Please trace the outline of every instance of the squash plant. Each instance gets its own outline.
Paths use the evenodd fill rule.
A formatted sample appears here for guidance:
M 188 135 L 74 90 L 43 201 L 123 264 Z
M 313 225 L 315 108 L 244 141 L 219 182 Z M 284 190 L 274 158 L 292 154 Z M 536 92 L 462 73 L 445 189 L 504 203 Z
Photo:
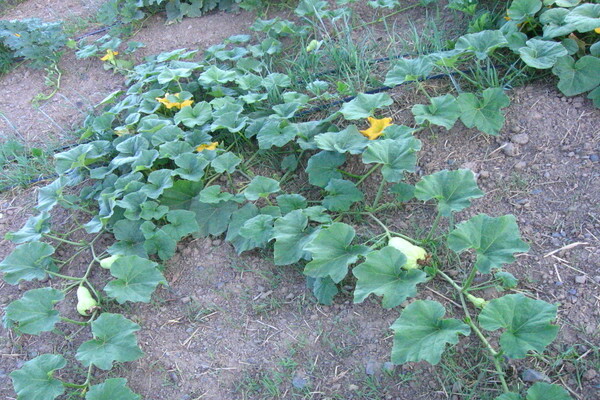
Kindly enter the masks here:
M 383 308 L 398 308 L 432 280 L 443 280 L 454 290 L 458 306 L 450 312 L 459 318 L 447 318 L 445 306 L 435 301 L 415 300 L 403 309 L 395 323 L 391 360 L 397 364 L 421 360 L 437 365 L 448 345 L 456 345 L 462 336 L 473 335 L 489 353 L 503 393 L 496 400 L 539 399 L 552 392 L 554 399 L 570 399 L 563 387 L 536 382 L 523 394 L 505 378 L 505 360 L 526 358 L 531 352 L 543 352 L 556 336 L 556 305 L 515 293 L 492 299 L 478 298 L 472 284 L 477 275 L 491 275 L 507 289 L 516 287 L 517 279 L 501 268 L 528 250 L 513 215 L 495 216 L 480 214 L 457 223 L 455 214 L 469 207 L 472 200 L 484 196 L 471 170 L 440 171 L 420 178 L 414 186 L 406 182 L 407 175 L 414 172 L 422 143 L 414 134 L 434 123 L 449 129 L 458 119 L 489 134 L 500 131 L 508 98 L 498 87 L 480 93 L 432 97 L 429 105 L 414 105 L 415 126 L 397 125 L 383 116 L 394 101 L 387 93 L 360 94 L 321 119 L 309 119 L 303 112 L 322 101 L 322 84 L 307 85 L 306 93 L 290 92 L 291 80 L 285 73 L 269 71 L 266 61 L 283 50 L 275 32 L 253 45 L 247 35 L 232 36 L 224 45 L 209 48 L 203 61 L 192 61 L 195 52 L 181 49 L 157 55 L 129 72 L 127 90 L 113 93 L 104 100 L 105 112 L 86 121 L 84 136 L 89 141 L 56 155 L 57 180 L 38 191 L 38 214 L 30 218 L 22 229 L 7 236 L 19 245 L 0 265 L 5 281 L 10 284 L 50 277 L 66 282 L 61 290 L 49 286 L 31 290 L 7 306 L 4 323 L 24 335 L 53 331 L 59 322 L 87 326 L 91 338 L 80 345 L 73 361 L 60 354 L 41 354 L 10 374 L 19 399 L 54 399 L 69 390 L 89 399 L 139 399 L 120 377 L 97 382 L 94 369 L 111 370 L 115 363 L 134 361 L 143 355 L 134 334 L 141 327 L 119 314 L 104 311 L 109 303 L 149 302 L 156 287 L 166 283 L 159 264 L 174 256 L 180 238 L 224 235 L 239 254 L 258 248 L 272 248 L 275 265 L 300 264 L 318 301 L 329 305 L 338 292 L 338 285 L 352 275 L 356 280 L 353 296 L 357 304 L 372 295 L 380 296 Z M 404 232 L 395 232 L 381 220 L 382 211 L 401 208 L 405 201 L 420 201 L 424 207 L 435 207 L 436 216 L 424 237 L 410 237 Z M 51 211 L 60 205 L 88 217 L 74 228 L 88 233 L 90 238 L 77 242 L 53 229 Z M 422 61 L 399 61 L 387 75 L 391 84 L 423 77 L 450 53 Z M 458 39 L 454 53 L 483 60 L 499 46 L 500 36 L 493 34 Z M 67 276 L 62 269 L 69 261 L 54 257 L 56 246 L 68 246 L 90 259 L 82 276 Z M 254 173 L 255 158 L 274 149 L 282 155 L 280 169 L 267 176 Z M 358 216 L 371 219 L 383 232 L 362 242 L 358 239 L 355 226 L 340 221 Z M 70 362 L 87 367 L 87 374 L 75 383 L 56 377 L 56 373 Z M 61 315 L 54 307 L 68 296 L 77 296 L 79 316 Z M 307 31 L 276 20 L 265 29 L 303 36 Z M 97 238 L 107 231 L 116 239 L 105 251 L 98 250 Z M 360 176 L 345 170 L 349 159 L 364 163 L 366 172 Z M 363 186 L 369 176 L 381 182 L 374 196 L 366 196 Z M 297 192 L 294 177 L 305 177 L 311 187 L 307 197 Z M 112 275 L 108 282 L 94 283 L 105 268 Z M 461 271 L 455 279 L 445 271 L 450 263 Z M 300 3 L 300 13 L 307 13 L 309 0 Z M 469 263 L 461 254 L 468 251 L 475 256 Z

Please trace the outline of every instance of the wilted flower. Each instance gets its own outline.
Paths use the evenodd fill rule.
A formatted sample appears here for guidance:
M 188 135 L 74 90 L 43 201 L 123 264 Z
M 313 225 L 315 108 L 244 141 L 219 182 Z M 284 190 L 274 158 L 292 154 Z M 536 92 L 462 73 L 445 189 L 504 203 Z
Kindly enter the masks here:
M 392 118 L 383 118 L 379 119 L 371 117 L 368 117 L 368 121 L 370 125 L 368 129 L 359 131 L 370 140 L 374 140 L 383 134 L 383 132 L 387 127 L 392 125 Z
M 204 150 L 215 150 L 217 147 L 219 143 L 217 142 L 213 142 L 209 144 L 202 144 L 198 146 L 197 146 L 195 150 L 198 152 L 200 152 Z
M 108 62 L 114 61 L 116 55 L 120 54 L 119 53 L 118 51 L 114 51 L 110 49 L 107 49 L 106 51 L 106 55 L 100 58 L 103 61 L 110 61 Z

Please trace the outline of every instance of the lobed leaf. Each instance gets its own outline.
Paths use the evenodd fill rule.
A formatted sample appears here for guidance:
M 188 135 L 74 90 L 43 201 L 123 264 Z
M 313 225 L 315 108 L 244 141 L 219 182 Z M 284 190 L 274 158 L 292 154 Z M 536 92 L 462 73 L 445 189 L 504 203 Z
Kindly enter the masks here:
M 442 216 L 449 217 L 454 212 L 460 211 L 470 206 L 472 199 L 481 197 L 485 194 L 478 188 L 473 171 L 466 169 L 460 169 L 453 171 L 443 170 L 424 177 L 415 185 L 414 195 L 418 200 L 427 201 L 433 199 L 437 202 L 438 211 Z
M 16 321 L 18 330 L 27 334 L 37 335 L 46 331 L 52 331 L 55 325 L 60 319 L 59 312 L 53 308 L 57 302 L 64 300 L 64 295 L 61 291 L 48 287 L 26 291 L 21 299 L 14 301 L 7 306 L 5 310 L 5 318 L 12 323 Z
M 17 400 L 52 400 L 64 393 L 65 389 L 61 381 L 53 377 L 53 372 L 66 366 L 66 361 L 62 355 L 44 354 L 24 363 L 20 369 L 11 372 L 10 376 L 13 382 L 14 389 L 18 396 Z

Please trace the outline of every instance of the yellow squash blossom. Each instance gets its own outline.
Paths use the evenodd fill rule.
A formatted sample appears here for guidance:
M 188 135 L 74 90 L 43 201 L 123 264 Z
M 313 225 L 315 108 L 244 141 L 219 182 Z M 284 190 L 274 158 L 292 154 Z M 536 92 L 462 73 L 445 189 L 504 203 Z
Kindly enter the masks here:
M 392 118 L 383 118 L 379 119 L 371 117 L 368 117 L 368 121 L 370 125 L 368 129 L 359 131 L 370 140 L 374 140 L 381 136 L 383 132 L 387 127 L 392 125 Z
M 215 150 L 217 147 L 219 143 L 217 142 L 213 142 L 209 144 L 202 144 L 198 146 L 197 146 L 195 150 L 198 152 L 200 152 L 204 150 Z
M 100 58 L 103 61 L 109 61 L 109 62 L 114 60 L 116 55 L 120 54 L 119 53 L 118 51 L 114 51 L 110 49 L 107 49 L 106 51 L 106 55 Z
M 164 105 L 169 109 L 174 108 L 182 109 L 183 107 L 190 106 L 193 104 L 193 99 L 190 99 L 178 102 L 174 102 L 168 99 L 170 93 L 166 93 L 164 97 L 160 98 L 160 97 L 155 98 L 158 102 Z M 174 97 L 179 98 L 179 93 L 178 93 L 171 95 Z
M 600 34 L 600 27 L 596 28 L 594 30 L 595 33 Z
M 20 37 L 22 36 L 18 33 L 14 33 L 14 36 L 19 37 Z

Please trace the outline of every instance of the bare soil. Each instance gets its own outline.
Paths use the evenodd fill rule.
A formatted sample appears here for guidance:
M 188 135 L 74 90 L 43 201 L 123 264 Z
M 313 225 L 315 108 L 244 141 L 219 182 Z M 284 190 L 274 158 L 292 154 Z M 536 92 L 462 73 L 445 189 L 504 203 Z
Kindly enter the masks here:
M 383 310 L 373 297 L 361 304 L 351 303 L 351 281 L 332 306 L 316 305 L 298 268 L 273 266 L 270 251 L 252 252 L 238 256 L 230 245 L 219 237 L 183 241 L 164 271 L 170 286 L 157 290 L 152 302 L 118 309 L 143 327 L 137 337 L 146 357 L 122 366 L 113 375 L 127 377 L 132 388 L 146 399 L 176 400 L 193 399 L 227 400 L 232 399 L 489 399 L 495 393 L 476 391 L 472 388 L 499 387 L 493 382 L 478 382 L 490 375 L 478 370 L 455 377 L 464 383 L 458 386 L 446 369 L 416 363 L 393 368 L 388 365 L 392 339 L 389 327 L 402 310 Z M 457 216 L 458 222 L 480 212 L 492 215 L 515 214 L 531 251 L 518 257 L 518 261 L 506 269 L 520 279 L 519 290 L 559 305 L 560 336 L 543 357 L 511 363 L 511 381 L 519 380 L 526 368 L 534 368 L 568 389 L 576 399 L 593 400 L 600 396 L 600 359 L 596 349 L 600 340 L 600 162 L 600 112 L 584 97 L 564 98 L 554 87 L 554 82 L 542 82 L 513 90 L 504 129 L 498 139 L 482 135 L 457 123 L 452 130 L 423 131 L 418 135 L 423 142 L 418 171 L 411 179 L 443 169 L 473 168 L 486 197 L 476 200 L 471 208 Z M 77 60 L 68 53 L 60 64 L 64 73 L 60 93 L 43 106 L 48 118 L 29 104 L 32 97 L 43 89 L 43 73 L 20 67 L 0 80 L 0 109 L 9 119 L 0 119 L 2 138 L 18 134 L 33 144 L 67 138 L 94 104 L 122 85 L 121 78 L 105 71 L 98 60 Z M 254 19 L 249 13 L 230 14 L 218 13 L 165 26 L 160 16 L 154 17 L 133 39 L 147 44 L 140 56 L 183 47 L 204 47 L 245 30 Z M 15 399 L 8 374 L 34 356 L 57 350 L 72 356 L 86 336 L 61 323 L 57 326 L 70 340 L 55 334 L 17 337 L 0 326 L 0 398 Z M 23 225 L 35 204 L 37 186 L 0 195 L 0 236 Z M 405 208 L 388 212 L 385 222 L 406 234 L 417 232 L 433 217 L 433 209 L 409 203 Z M 422 100 L 412 88 L 393 90 L 392 116 L 397 123 L 413 124 L 409 107 Z M 485 359 L 467 339 L 446 357 L 445 363 L 462 366 L 464 372 L 473 360 Z M 0 308 L 36 286 L 37 282 L 11 286 L 0 280 Z M 431 298 L 446 304 L 453 294 L 444 284 L 420 292 L 420 298 Z M 10 11 L 15 18 L 35 14 L 31 0 Z M 67 317 L 76 318 L 73 293 L 60 307 Z M 0 238 L 0 260 L 10 253 L 15 244 Z M 357 227 L 363 235 L 379 229 L 365 220 Z M 485 288 L 482 297 L 492 298 L 502 295 L 493 288 Z M 99 282 L 106 280 L 105 271 L 96 271 L 92 279 Z M 69 267 L 75 273 L 85 261 L 84 257 Z M 70 215 L 65 215 L 57 220 L 68 226 Z M 576 352 L 574 357 L 564 357 L 571 347 Z M 77 373 L 66 369 L 65 376 Z M 428 90 L 437 90 L 434 82 Z

